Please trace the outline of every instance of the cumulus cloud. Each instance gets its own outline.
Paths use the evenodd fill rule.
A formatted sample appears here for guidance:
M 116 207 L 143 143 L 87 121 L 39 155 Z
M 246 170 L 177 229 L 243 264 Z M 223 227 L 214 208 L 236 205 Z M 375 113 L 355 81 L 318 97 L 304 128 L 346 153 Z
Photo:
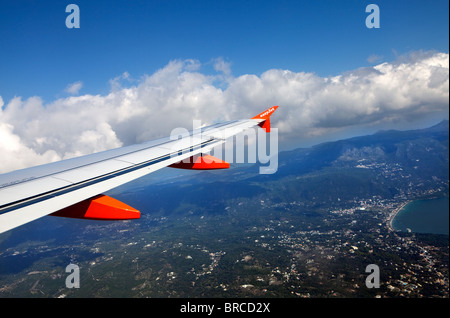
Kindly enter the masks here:
M 231 63 L 226 61 L 221 57 L 220 58 L 214 59 L 214 69 L 219 72 L 221 72 L 226 76 L 230 76 L 231 74 Z
M 369 64 L 380 63 L 383 58 L 383 57 L 376 54 L 374 54 L 370 55 L 367 59 L 367 62 L 371 63 Z
M 80 89 L 82 88 L 83 84 L 81 81 L 78 81 L 68 85 L 65 90 L 65 92 L 70 94 L 72 95 L 76 95 L 78 94 Z
M 20 137 L 13 133 L 13 126 L 6 123 L 0 122 L 0 151 L 2 154 L 0 172 L 5 172 L 16 169 L 45 163 L 59 160 L 62 158 L 53 150 L 47 150 L 42 153 L 38 153 L 30 147 L 27 147 L 24 142 Z
M 0 100 L 0 173 L 29 166 L 118 147 L 169 135 L 172 129 L 178 127 L 192 129 L 192 120 L 201 120 L 205 125 L 221 120 L 248 118 L 273 105 L 279 105 L 274 123 L 279 130 L 279 139 L 291 141 L 334 133 L 357 126 L 418 119 L 430 113 L 448 114 L 449 84 L 449 55 L 445 53 L 426 53 L 420 52 L 397 61 L 351 71 L 332 77 L 320 77 L 315 74 L 278 69 L 268 70 L 259 76 L 250 74 L 235 77 L 231 75 L 230 63 L 218 58 L 214 64 L 217 74 L 209 75 L 201 73 L 201 63 L 195 60 L 173 61 L 154 73 L 132 81 L 129 73 L 125 73 L 111 80 L 111 91 L 106 95 L 81 95 L 58 99 L 46 104 L 38 97 L 22 98 L 17 96 L 9 101 Z M 127 87 L 122 87 L 121 81 L 127 81 Z

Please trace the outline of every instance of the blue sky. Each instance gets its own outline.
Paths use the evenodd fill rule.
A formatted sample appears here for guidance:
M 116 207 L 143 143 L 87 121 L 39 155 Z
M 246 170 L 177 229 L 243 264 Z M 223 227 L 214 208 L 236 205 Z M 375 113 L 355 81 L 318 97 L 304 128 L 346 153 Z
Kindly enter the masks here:
M 418 50 L 448 52 L 448 1 L 435 0 L 431 1 L 402 0 L 376 1 L 333 0 L 301 1 L 120 1 L 19 1 L 0 2 L 0 92 L 5 104 L 15 96 L 29 97 L 36 95 L 49 102 L 64 95 L 66 86 L 79 80 L 83 82 L 80 94 L 106 94 L 110 89 L 109 80 L 127 71 L 134 78 L 153 73 L 175 59 L 195 59 L 202 63 L 202 72 L 207 73 L 213 70 L 207 66 L 210 61 L 219 57 L 230 63 L 233 76 L 245 74 L 260 74 L 269 69 L 288 69 L 295 72 L 313 72 L 321 76 L 335 75 L 373 64 L 368 61 L 369 56 L 376 62 L 392 61 L 399 55 Z M 368 3 L 376 3 L 380 9 L 381 29 L 368 29 L 365 25 L 366 15 L 365 8 Z M 68 29 L 65 25 L 67 14 L 64 9 L 71 2 L 80 7 L 80 29 Z

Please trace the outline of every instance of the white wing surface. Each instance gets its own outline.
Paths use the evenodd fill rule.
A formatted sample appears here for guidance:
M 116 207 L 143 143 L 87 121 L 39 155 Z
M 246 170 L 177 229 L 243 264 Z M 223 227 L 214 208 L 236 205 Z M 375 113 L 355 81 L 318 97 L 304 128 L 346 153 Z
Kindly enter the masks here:
M 15 171 L 0 175 L 0 233 L 4 232 L 49 214 L 60 216 L 93 219 L 102 219 L 113 220 L 139 218 L 140 213 L 133 208 L 112 198 L 102 195 L 102 193 L 162 168 L 169 166 L 190 169 L 217 169 L 224 168 L 226 164 L 218 159 L 208 156 L 213 159 L 213 164 L 205 164 L 200 154 L 209 152 L 212 148 L 225 142 L 227 138 L 258 125 L 267 131 L 270 131 L 269 117 L 278 106 L 274 106 L 251 119 L 232 121 L 213 125 L 192 131 L 177 140 L 172 140 L 168 137 L 139 144 L 106 151 L 71 159 Z M 191 158 L 191 163 L 184 164 L 179 162 Z

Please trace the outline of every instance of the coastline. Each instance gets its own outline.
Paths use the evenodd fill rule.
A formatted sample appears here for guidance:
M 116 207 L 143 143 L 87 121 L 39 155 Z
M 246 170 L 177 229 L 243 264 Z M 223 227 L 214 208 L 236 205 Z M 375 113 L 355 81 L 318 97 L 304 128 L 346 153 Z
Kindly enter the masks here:
M 408 204 L 413 201 L 411 200 L 409 200 L 402 203 L 390 213 L 387 219 L 387 224 L 389 229 L 393 231 L 397 231 L 393 228 L 393 221 L 398 213 Z

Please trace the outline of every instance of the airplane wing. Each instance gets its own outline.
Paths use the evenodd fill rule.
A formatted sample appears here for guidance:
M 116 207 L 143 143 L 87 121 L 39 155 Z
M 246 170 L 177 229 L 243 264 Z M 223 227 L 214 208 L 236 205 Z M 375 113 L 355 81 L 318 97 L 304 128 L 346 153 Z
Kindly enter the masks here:
M 167 137 L 136 145 L 128 146 L 70 159 L 15 171 L 0 175 L 0 233 L 4 232 L 47 215 L 91 219 L 118 220 L 140 218 L 140 212 L 124 203 L 102 194 L 107 191 L 162 168 L 167 167 L 190 169 L 219 169 L 228 168 L 229 164 L 211 156 L 202 154 L 208 152 L 214 147 L 224 143 L 227 138 L 258 125 L 266 131 L 270 133 L 270 116 L 279 106 L 274 106 L 250 119 L 230 121 L 193 130 L 176 140 Z

